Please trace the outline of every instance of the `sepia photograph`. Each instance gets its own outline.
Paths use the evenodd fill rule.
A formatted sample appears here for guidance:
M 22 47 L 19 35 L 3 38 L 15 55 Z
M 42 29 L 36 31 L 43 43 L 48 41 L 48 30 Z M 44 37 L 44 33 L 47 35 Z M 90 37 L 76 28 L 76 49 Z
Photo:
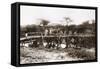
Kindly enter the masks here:
M 92 9 L 71 8 L 55 7 L 37 6 L 32 6 L 22 5 L 20 7 L 20 64 L 38 63 L 56 62 L 71 61 L 78 61 L 95 60 L 96 58 L 96 10 Z

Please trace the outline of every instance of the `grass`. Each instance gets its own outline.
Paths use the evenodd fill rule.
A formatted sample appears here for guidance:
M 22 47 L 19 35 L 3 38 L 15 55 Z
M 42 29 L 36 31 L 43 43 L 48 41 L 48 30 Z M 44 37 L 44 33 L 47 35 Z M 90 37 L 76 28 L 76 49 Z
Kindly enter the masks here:
M 77 49 L 69 48 L 71 49 L 67 49 L 67 51 L 69 55 L 69 56 L 79 58 L 81 58 L 85 60 L 91 60 L 95 59 L 95 52 L 88 51 L 87 49 Z
M 76 49 L 72 48 L 62 49 L 57 49 L 59 50 L 54 49 L 40 48 L 34 48 L 24 47 L 20 47 L 20 54 L 21 64 L 28 63 L 35 63 L 48 62 L 63 61 L 70 61 L 85 60 L 90 60 L 95 59 L 95 52 L 87 51 L 87 49 Z

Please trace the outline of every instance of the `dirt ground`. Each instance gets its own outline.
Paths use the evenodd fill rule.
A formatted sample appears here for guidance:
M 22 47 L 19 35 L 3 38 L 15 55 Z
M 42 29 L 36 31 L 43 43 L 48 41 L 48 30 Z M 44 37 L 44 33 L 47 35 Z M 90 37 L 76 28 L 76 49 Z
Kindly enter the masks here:
M 20 62 L 21 64 L 32 63 L 39 63 L 50 62 L 65 61 L 73 61 L 82 60 L 95 59 L 95 53 L 94 49 L 82 49 L 80 50 L 71 48 L 65 49 L 60 49 L 58 50 L 54 49 L 40 48 L 34 48 L 24 47 L 20 47 Z

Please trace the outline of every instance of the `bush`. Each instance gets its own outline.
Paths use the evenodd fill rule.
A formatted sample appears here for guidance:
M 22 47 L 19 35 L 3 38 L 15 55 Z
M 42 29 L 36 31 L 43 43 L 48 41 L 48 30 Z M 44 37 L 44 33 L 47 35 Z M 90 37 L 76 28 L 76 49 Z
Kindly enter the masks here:
M 84 60 L 91 60 L 95 59 L 95 52 L 91 52 L 81 49 L 71 49 L 68 51 L 68 55 L 72 57 L 80 58 Z
M 20 55 L 21 57 L 25 57 L 29 52 L 28 48 L 26 47 L 20 47 Z

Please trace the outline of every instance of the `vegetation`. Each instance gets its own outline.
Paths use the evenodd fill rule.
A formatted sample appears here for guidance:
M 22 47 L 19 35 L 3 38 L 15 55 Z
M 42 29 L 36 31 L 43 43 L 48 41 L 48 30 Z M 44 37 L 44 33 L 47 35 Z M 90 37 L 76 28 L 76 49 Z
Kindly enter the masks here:
M 20 30 L 21 34 L 21 35 L 25 33 L 34 32 L 42 32 L 43 33 L 45 29 L 51 29 L 51 28 L 55 30 L 56 28 L 56 32 L 58 28 L 59 30 L 65 32 L 63 31 L 67 31 L 68 34 L 70 33 L 68 31 L 71 31 L 73 35 L 74 32 L 77 32 L 77 34 L 87 34 L 87 33 L 91 34 L 95 34 L 95 24 L 93 20 L 93 23 L 89 24 L 89 21 L 83 22 L 82 24 L 78 25 L 71 25 L 67 26 L 66 24 L 66 26 L 60 25 L 59 24 L 55 26 L 51 25 L 53 26 L 50 26 L 48 25 L 49 21 L 45 20 L 41 20 L 40 25 L 33 25 L 35 24 L 31 25 L 28 25 L 24 27 L 21 27 L 21 32 Z M 68 23 L 68 22 L 67 21 L 67 23 Z
M 69 55 L 69 56 L 79 58 L 81 58 L 85 60 L 91 60 L 95 59 L 95 51 L 91 52 L 92 51 L 86 51 L 89 49 L 83 49 L 85 48 L 81 49 L 83 48 L 79 49 L 76 49 L 70 48 L 68 49 L 67 50 L 67 51 Z
M 27 48 L 21 47 L 20 51 L 21 49 L 21 55 L 20 56 L 21 62 L 22 64 L 27 63 L 39 63 L 43 62 L 41 63 L 45 62 L 49 62 L 53 61 L 51 62 L 62 61 L 72 61 L 87 60 L 91 60 L 95 59 L 95 53 L 94 49 L 91 53 L 91 51 L 88 51 L 88 49 L 83 49 L 85 48 L 81 49 L 68 48 L 66 49 L 57 49 L 59 50 L 54 49 L 40 48 L 34 48 L 36 47 L 32 48 Z
M 21 41 L 21 43 L 24 45 L 20 46 L 20 55 L 21 63 L 32 63 L 47 62 L 51 62 L 52 60 L 56 61 L 60 60 L 58 61 L 67 61 L 84 60 L 91 60 L 95 59 L 95 22 L 93 19 L 91 24 L 90 25 L 89 21 L 86 21 L 79 25 L 75 25 L 75 24 L 71 25 L 67 25 L 69 24 L 73 21 L 68 17 L 63 18 L 66 20 L 66 25 L 56 24 L 58 25 L 47 25 L 51 22 L 50 21 L 43 19 L 39 19 L 41 20 L 39 25 L 28 25 L 24 27 L 21 27 L 20 35 L 21 39 L 22 37 L 26 39 L 25 41 Z M 31 36 L 29 40 L 28 38 L 27 40 L 27 38 L 28 37 L 24 35 L 27 33 L 29 37 L 30 36 Z M 25 47 L 25 43 L 29 43 L 28 47 Z M 61 47 L 61 44 L 66 46 L 65 48 Z M 84 37 L 85 35 L 89 35 L 89 37 Z M 37 36 L 41 36 L 39 38 L 35 38 Z M 32 38 L 31 37 L 32 37 L 35 36 L 34 38 Z M 52 35 L 54 37 L 51 37 Z M 47 37 L 42 37 L 45 36 Z M 49 35 L 50 37 L 48 37 Z M 92 35 L 94 36 L 91 36 Z M 64 37 L 61 37 L 62 36 Z

